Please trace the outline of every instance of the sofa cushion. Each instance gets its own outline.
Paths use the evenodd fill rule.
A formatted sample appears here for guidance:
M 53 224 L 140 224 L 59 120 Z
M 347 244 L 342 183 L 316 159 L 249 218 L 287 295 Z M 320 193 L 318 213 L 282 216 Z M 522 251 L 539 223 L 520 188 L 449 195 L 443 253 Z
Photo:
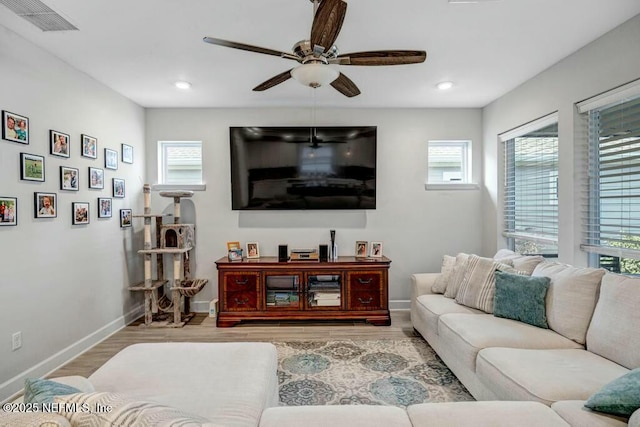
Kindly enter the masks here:
M 442 260 L 441 269 L 441 273 L 436 279 L 432 287 L 432 292 L 438 294 L 444 294 L 446 290 L 448 284 L 451 279 L 454 270 L 456 259 L 456 257 L 444 255 Z
M 407 410 L 413 426 L 454 427 L 464 426 L 485 427 L 511 427 L 515 425 L 519 427 L 568 427 L 567 423 L 552 410 L 548 407 L 537 402 L 516 402 L 483 401 L 479 402 L 451 402 L 418 404 L 409 406 Z
M 603 278 L 599 297 L 587 335 L 587 347 L 589 351 L 593 352 L 631 369 L 640 367 L 640 279 L 611 273 L 607 273 Z
M 475 371 L 476 358 L 480 350 L 490 347 L 508 347 L 538 349 L 571 348 L 580 348 L 580 345 L 550 330 L 538 328 L 518 321 L 500 318 L 487 314 L 458 314 L 454 313 L 441 315 L 438 327 L 438 333 L 442 338 L 442 345 L 448 346 L 451 350 L 471 371 Z
M 497 271 L 495 274 L 495 285 L 494 316 L 516 320 L 542 328 L 548 328 L 546 317 L 546 309 L 545 300 L 550 281 L 548 277 L 536 277 L 524 276 L 505 272 Z
M 156 343 L 134 344 L 119 352 L 88 378 L 98 391 L 125 393 L 138 400 L 152 401 L 177 408 L 198 415 L 225 426 L 256 426 L 264 409 L 278 404 L 277 359 L 276 347 L 269 343 L 245 343 L 241 342 L 223 343 Z
M 620 416 L 629 416 L 635 411 L 640 409 L 640 367 L 612 381 L 588 398 L 585 407 L 597 411 Z
M 71 427 L 71 425 L 65 417 L 54 413 L 30 412 L 7 412 L 3 410 L 0 413 L 0 427 Z
M 626 368 L 585 350 L 573 349 L 559 349 L 539 350 L 508 348 L 485 348 L 478 353 L 476 372 L 481 382 L 501 400 L 527 400 L 538 401 L 548 405 L 561 400 L 587 399 L 593 393 L 612 380 L 628 372 Z
M 584 400 L 566 400 L 553 403 L 551 407 L 556 413 L 572 426 L 607 427 L 627 427 L 627 423 L 626 418 L 597 412 L 584 407 Z
M 537 255 L 523 255 L 507 249 L 500 249 L 494 256 L 493 258 L 498 261 L 503 261 L 508 260 L 512 262 L 514 268 L 519 271 L 526 273 L 526 275 L 531 275 L 537 265 L 544 261 L 544 257 Z
M 435 295 L 421 295 L 416 299 L 417 305 L 417 309 L 421 311 L 427 319 L 426 326 L 433 334 L 438 334 L 438 320 L 441 315 L 451 313 L 478 314 L 484 313 L 482 311 L 461 305 L 456 303 L 454 299 L 447 298 L 442 295 Z
M 463 305 L 481 310 L 487 313 L 492 313 L 495 293 L 495 270 L 513 270 L 510 264 L 498 262 L 490 258 L 485 258 L 474 255 L 468 257 L 467 266 L 467 271 L 456 296 L 456 302 Z
M 444 294 L 446 298 L 451 298 L 455 299 L 459 289 L 463 281 L 467 271 L 467 262 L 470 255 L 465 253 L 460 253 L 456 255 L 456 261 L 454 266 L 453 271 L 449 280 Z
M 302 426 L 309 427 L 341 426 L 358 427 L 412 427 L 407 412 L 398 407 L 366 405 L 327 405 L 325 406 L 304 406 L 268 408 L 263 412 L 260 422 L 260 427 L 298 427 Z
M 82 393 L 56 397 L 55 402 L 60 404 L 59 413 L 70 421 L 71 425 L 86 426 L 116 427 L 123 426 L 150 427 L 171 427 L 175 426 L 188 427 L 215 426 L 208 420 L 200 416 L 187 413 L 177 408 L 149 401 L 139 401 L 118 393 L 102 392 Z M 85 408 L 88 410 L 76 410 L 76 408 Z M 107 410 L 99 408 L 110 408 Z
M 586 334 L 596 303 L 601 280 L 605 272 L 605 269 L 584 268 L 574 267 L 569 265 L 552 262 L 544 262 L 537 265 L 532 275 L 538 277 L 549 277 L 551 281 L 546 300 L 546 307 L 547 323 L 551 329 L 581 344 L 585 343 Z

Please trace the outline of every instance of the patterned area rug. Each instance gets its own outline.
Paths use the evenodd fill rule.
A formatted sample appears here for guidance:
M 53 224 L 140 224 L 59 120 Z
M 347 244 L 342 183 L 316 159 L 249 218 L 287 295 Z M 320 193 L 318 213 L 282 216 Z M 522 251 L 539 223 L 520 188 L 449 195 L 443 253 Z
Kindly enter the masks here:
M 414 404 L 428 402 L 470 401 L 475 400 L 422 338 L 409 338 L 400 340 L 381 340 L 361 341 L 347 340 L 329 341 L 275 342 L 278 352 L 279 364 L 278 373 L 281 404 L 286 406 L 348 404 L 374 404 L 404 407 Z

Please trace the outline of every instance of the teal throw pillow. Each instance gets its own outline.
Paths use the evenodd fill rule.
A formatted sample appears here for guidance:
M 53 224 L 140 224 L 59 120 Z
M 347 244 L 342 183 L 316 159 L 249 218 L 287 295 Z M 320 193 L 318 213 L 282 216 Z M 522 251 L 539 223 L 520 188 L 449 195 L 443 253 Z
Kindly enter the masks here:
M 81 390 L 71 386 L 50 380 L 42 379 L 34 379 L 28 378 L 25 379 L 24 392 L 24 403 L 53 403 L 53 398 L 56 396 L 67 395 L 81 392 Z
M 495 276 L 494 316 L 516 320 L 542 328 L 548 329 L 546 317 L 546 307 L 545 300 L 547 291 L 550 285 L 550 278 L 546 277 L 534 277 L 496 271 Z
M 589 398 L 584 406 L 595 411 L 616 415 L 628 417 L 640 408 L 640 368 L 637 368 L 614 380 L 607 384 Z

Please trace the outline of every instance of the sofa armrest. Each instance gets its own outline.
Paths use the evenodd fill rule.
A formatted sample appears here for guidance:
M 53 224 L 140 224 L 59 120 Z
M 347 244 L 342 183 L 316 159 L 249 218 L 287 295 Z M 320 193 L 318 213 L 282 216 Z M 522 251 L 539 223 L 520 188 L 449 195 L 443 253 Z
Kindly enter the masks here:
M 417 273 L 411 275 L 411 299 L 415 300 L 418 296 L 426 294 L 432 294 L 432 286 L 436 279 L 441 273 Z

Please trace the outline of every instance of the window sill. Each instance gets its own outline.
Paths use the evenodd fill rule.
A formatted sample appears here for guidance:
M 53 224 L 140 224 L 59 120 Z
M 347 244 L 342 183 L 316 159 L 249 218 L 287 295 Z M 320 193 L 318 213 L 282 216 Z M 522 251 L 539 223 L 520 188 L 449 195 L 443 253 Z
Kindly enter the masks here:
M 160 184 L 154 184 L 150 187 L 152 191 L 206 191 L 206 184 L 182 184 L 178 185 Z
M 479 184 L 473 183 L 436 183 L 438 184 L 432 183 L 433 184 L 425 183 L 425 190 L 430 191 L 434 191 L 457 190 L 479 190 L 480 187 Z

